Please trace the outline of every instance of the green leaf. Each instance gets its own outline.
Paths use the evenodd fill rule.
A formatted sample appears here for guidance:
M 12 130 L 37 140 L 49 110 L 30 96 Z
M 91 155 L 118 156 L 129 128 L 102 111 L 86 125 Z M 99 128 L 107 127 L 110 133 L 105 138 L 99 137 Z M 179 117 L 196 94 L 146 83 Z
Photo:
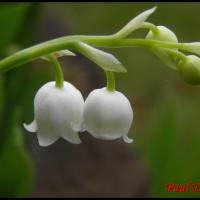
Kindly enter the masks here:
M 11 45 L 14 38 L 17 34 L 22 24 L 26 13 L 29 6 L 29 3 L 5 3 L 0 5 L 0 24 L 1 30 L 0 49 L 0 53 L 1 57 L 5 52 L 5 49 L 10 45 Z
M 157 110 L 157 116 L 153 127 L 147 128 L 148 132 L 145 136 L 145 142 L 143 146 L 145 152 L 145 156 L 148 161 L 152 178 L 152 183 L 150 187 L 151 192 L 150 196 L 157 197 L 199 197 L 199 193 L 190 191 L 191 192 L 166 192 L 166 184 L 172 182 L 177 185 L 182 185 L 188 182 L 192 182 L 194 183 L 199 182 L 198 178 L 200 165 L 199 158 L 199 145 L 198 145 L 200 137 L 199 132 L 199 128 L 197 125 L 199 122 L 199 109 L 197 105 L 199 101 L 199 97 L 195 100 L 188 96 L 183 94 L 177 93 L 177 90 L 172 91 L 169 88 L 163 93 L 165 93 L 161 101 L 156 104 Z
M 0 75 L 0 120 L 1 122 L 2 117 L 4 102 L 4 94 L 3 81 L 3 77 L 4 76 Z
M 82 42 L 78 42 L 76 46 L 77 50 L 92 61 L 98 65 L 106 71 L 121 72 L 126 72 L 126 70 L 122 64 L 111 54 L 95 48 L 89 45 Z
M 21 89 L 24 85 L 24 79 L 27 75 L 25 74 L 23 69 L 18 69 L 9 73 L 5 73 L 0 75 L 0 116 L 2 116 L 0 120 L 0 192 L 0 197 L 22 197 L 27 196 L 31 189 L 32 183 L 32 164 L 26 149 L 25 150 L 24 142 L 23 133 L 20 126 L 21 122 L 20 123 L 21 117 L 19 116 L 15 116 L 16 112 L 16 106 L 20 103 L 20 99 L 24 96 L 27 96 L 28 92 L 24 95 L 20 95 L 25 91 Z M 5 3 L 0 5 L 0 27 L 4 27 L 6 28 L 1 28 L 0 55 L 4 57 L 7 52 L 7 49 L 16 43 L 20 39 L 19 36 L 23 39 L 23 42 L 19 42 L 22 46 L 33 40 L 29 38 L 30 34 L 28 32 L 32 30 L 25 25 L 31 25 L 30 21 L 35 20 L 34 15 L 28 17 L 27 14 L 30 9 L 30 3 Z M 24 36 L 26 31 L 28 37 Z M 33 11 L 31 8 L 31 12 Z
M 122 38 L 126 37 L 132 33 L 134 31 L 140 27 L 143 22 L 145 22 L 148 17 L 154 12 L 155 12 L 155 11 L 157 7 L 154 7 L 150 9 L 143 12 L 134 18 L 126 25 L 119 31 L 115 34 L 116 37 L 120 37 Z
M 150 163 L 153 170 L 152 172 L 153 174 L 154 184 L 152 190 L 152 194 L 160 195 L 165 193 L 165 187 L 169 180 L 170 181 L 174 181 L 169 179 L 169 175 L 168 177 L 165 176 L 167 172 L 169 165 L 173 163 L 171 163 L 172 156 L 173 158 L 174 151 L 176 148 L 174 140 L 174 134 L 176 134 L 176 130 L 174 128 L 176 124 L 174 114 L 175 110 L 173 106 L 173 102 L 171 100 L 168 96 L 165 96 L 166 99 L 160 108 L 160 115 L 159 120 L 157 124 L 157 126 L 153 131 L 153 135 L 148 145 L 148 158 Z
M 32 164 L 30 159 L 24 146 L 23 132 L 22 131 L 18 120 L 19 118 L 17 110 L 15 110 L 15 114 L 13 117 L 12 124 L 11 122 L 10 126 L 13 127 L 10 131 L 12 132 L 13 137 L 6 141 L 6 144 L 4 144 L 4 147 L 0 155 L 0 197 L 23 197 L 27 196 L 31 189 L 32 178 Z

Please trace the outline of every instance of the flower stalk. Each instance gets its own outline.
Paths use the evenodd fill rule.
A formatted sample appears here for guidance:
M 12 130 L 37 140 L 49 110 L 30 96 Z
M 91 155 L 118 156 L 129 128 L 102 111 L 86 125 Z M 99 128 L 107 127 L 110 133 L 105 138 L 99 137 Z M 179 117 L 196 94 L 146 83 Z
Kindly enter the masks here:
M 55 75 L 55 82 L 56 80 L 55 86 L 58 88 L 62 88 L 64 83 L 64 79 L 62 69 L 56 57 L 52 54 L 46 56 L 51 63 L 53 64 Z
M 107 83 L 107 89 L 111 92 L 115 91 L 115 80 L 114 73 L 110 71 L 105 71 L 106 75 Z
M 175 43 L 155 40 L 141 39 L 126 39 L 116 38 L 113 36 L 65 36 L 67 37 L 63 37 L 55 39 L 45 42 L 39 44 L 25 49 L 5 58 L 5 59 L 1 60 L 0 63 L 0 72 L 7 71 L 26 63 L 34 60 L 51 53 L 57 51 L 64 49 L 71 49 L 76 51 L 76 48 L 77 42 L 81 41 L 93 46 L 98 47 L 111 47 L 115 48 L 124 47 L 131 47 L 140 46 L 147 47 L 160 46 L 166 48 L 178 48 L 178 49 L 188 51 L 187 44 L 181 43 Z
M 0 72 L 7 71 L 21 65 L 39 58 L 44 57 L 58 51 L 67 50 L 69 56 L 69 49 L 81 53 L 90 59 L 95 63 L 101 67 L 106 71 L 122 72 L 126 72 L 126 71 L 118 60 L 111 54 L 107 53 L 95 48 L 95 47 L 110 48 L 130 47 L 141 46 L 151 49 L 155 47 L 163 48 L 174 49 L 191 52 L 192 51 L 198 52 L 198 45 L 194 44 L 173 42 L 163 39 L 148 38 L 140 39 L 132 39 L 127 38 L 130 34 L 139 29 L 147 29 L 151 31 L 156 36 L 160 37 L 160 32 L 159 27 L 155 25 L 146 21 L 155 11 L 158 7 L 154 7 L 145 11 L 144 11 L 138 15 L 129 22 L 117 32 L 113 34 L 105 36 L 87 36 L 83 35 L 67 36 L 62 37 L 47 41 L 31 47 L 27 48 L 12 55 L 0 61 Z M 58 79 L 55 84 L 59 87 L 62 87 L 62 79 L 61 74 L 60 67 L 56 60 L 51 57 L 51 61 L 54 63 L 56 71 L 56 78 Z
M 148 22 L 144 22 L 140 27 L 142 29 L 148 29 L 152 31 L 155 35 L 158 35 L 159 33 L 159 29 L 153 24 Z

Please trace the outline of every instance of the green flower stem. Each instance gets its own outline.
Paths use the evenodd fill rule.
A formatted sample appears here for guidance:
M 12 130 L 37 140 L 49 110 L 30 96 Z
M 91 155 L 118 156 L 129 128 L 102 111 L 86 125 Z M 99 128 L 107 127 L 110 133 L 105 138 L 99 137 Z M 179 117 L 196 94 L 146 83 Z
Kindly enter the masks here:
M 154 35 L 158 35 L 159 33 L 159 28 L 158 30 L 157 26 L 154 25 L 154 24 L 146 22 L 145 22 L 138 28 L 147 29 L 151 30 L 154 34 Z
M 51 63 L 53 64 L 55 73 L 55 78 L 56 82 L 55 86 L 58 88 L 62 88 L 64 85 L 64 79 L 62 69 L 57 59 L 53 54 L 50 54 L 46 56 Z
M 142 39 L 127 39 L 115 38 L 115 37 L 111 35 L 112 36 L 68 36 L 62 37 L 45 42 L 39 44 L 25 49 L 14 54 L 0 61 L 0 72 L 5 71 L 7 71 L 14 68 L 18 66 L 34 60 L 41 57 L 51 53 L 57 51 L 64 49 L 71 49 L 76 51 L 77 43 L 81 41 L 97 47 L 114 47 L 112 48 L 121 47 L 131 47 L 136 46 L 151 47 L 155 45 L 158 45 L 162 47 L 171 48 L 176 48 L 187 51 L 187 45 L 183 43 L 173 43 L 160 41 L 156 40 Z
M 173 55 L 183 61 L 183 62 L 187 60 L 187 58 L 184 54 L 179 51 L 171 49 L 166 49 L 168 48 L 164 49 L 168 52 L 169 52 L 169 54 Z
M 115 80 L 114 73 L 110 71 L 105 71 L 106 75 L 107 83 L 107 89 L 112 92 L 115 91 Z

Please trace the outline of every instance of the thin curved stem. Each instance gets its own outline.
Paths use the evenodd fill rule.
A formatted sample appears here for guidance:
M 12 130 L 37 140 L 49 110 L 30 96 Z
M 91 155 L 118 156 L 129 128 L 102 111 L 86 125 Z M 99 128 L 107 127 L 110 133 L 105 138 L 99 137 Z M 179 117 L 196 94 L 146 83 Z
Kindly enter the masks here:
M 158 27 L 153 24 L 148 22 L 144 22 L 139 28 L 145 29 L 149 29 L 150 30 L 156 35 L 160 34 L 159 33 L 159 29 L 157 28 Z
M 107 83 L 107 89 L 112 92 L 115 91 L 115 80 L 114 73 L 110 71 L 105 71 L 106 75 Z
M 45 42 L 39 44 L 25 49 L 14 54 L 0 61 L 0 72 L 5 71 L 7 71 L 14 68 L 18 66 L 34 60 L 41 57 L 51 53 L 57 51 L 65 49 L 71 49 L 76 50 L 76 44 L 81 41 L 93 46 L 100 47 L 108 47 L 112 48 L 140 46 L 147 47 L 151 47 L 155 45 L 157 45 L 168 48 L 178 48 L 182 50 L 186 50 L 187 52 L 187 45 L 186 45 L 182 43 L 173 43 L 160 41 L 156 40 L 142 39 L 126 39 L 116 38 L 113 36 L 64 36 L 66 37 L 62 37 Z
M 58 88 L 62 88 L 64 84 L 64 81 L 62 69 L 57 59 L 53 54 L 50 54 L 46 56 L 48 59 L 53 65 L 55 73 L 55 78 L 56 82 L 55 86 Z
M 170 53 L 169 54 L 173 55 L 180 59 L 180 60 L 185 61 L 187 58 L 184 54 L 179 51 L 171 49 L 169 49 L 165 48 L 166 51 Z

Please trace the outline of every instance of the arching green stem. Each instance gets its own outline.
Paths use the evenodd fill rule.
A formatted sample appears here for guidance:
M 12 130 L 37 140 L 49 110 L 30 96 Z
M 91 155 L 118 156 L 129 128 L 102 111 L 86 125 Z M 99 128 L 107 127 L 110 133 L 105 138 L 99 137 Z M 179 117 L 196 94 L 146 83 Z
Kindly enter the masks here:
M 107 80 L 107 89 L 112 92 L 115 91 L 115 80 L 114 73 L 110 71 L 105 71 Z
M 188 48 L 187 44 L 181 43 L 173 43 L 155 40 L 143 39 L 126 39 L 116 38 L 113 36 L 84 36 L 78 35 L 80 36 L 70 36 L 62 37 L 45 42 L 39 44 L 23 50 L 16 53 L 0 61 L 0 72 L 7 71 L 14 68 L 18 66 L 34 60 L 41 57 L 51 53 L 57 51 L 65 49 L 71 49 L 76 50 L 76 48 L 77 42 L 81 41 L 93 46 L 100 47 L 108 47 L 112 48 L 140 46 L 147 47 L 151 47 L 155 45 L 157 45 L 161 47 L 172 48 L 177 48 L 183 50 L 188 50 Z
M 151 30 L 154 34 L 154 35 L 158 35 L 159 33 L 159 28 L 158 30 L 157 26 L 154 25 L 154 24 L 146 22 L 145 22 L 138 28 L 147 29 Z
M 62 69 L 57 59 L 53 54 L 50 54 L 46 56 L 48 59 L 53 65 L 55 73 L 55 78 L 56 82 L 55 86 L 58 88 L 62 88 L 64 84 L 64 81 Z
M 173 55 L 183 61 L 185 61 L 187 58 L 184 54 L 179 51 L 171 49 L 169 49 L 165 48 L 166 51 L 170 53 L 169 54 Z

